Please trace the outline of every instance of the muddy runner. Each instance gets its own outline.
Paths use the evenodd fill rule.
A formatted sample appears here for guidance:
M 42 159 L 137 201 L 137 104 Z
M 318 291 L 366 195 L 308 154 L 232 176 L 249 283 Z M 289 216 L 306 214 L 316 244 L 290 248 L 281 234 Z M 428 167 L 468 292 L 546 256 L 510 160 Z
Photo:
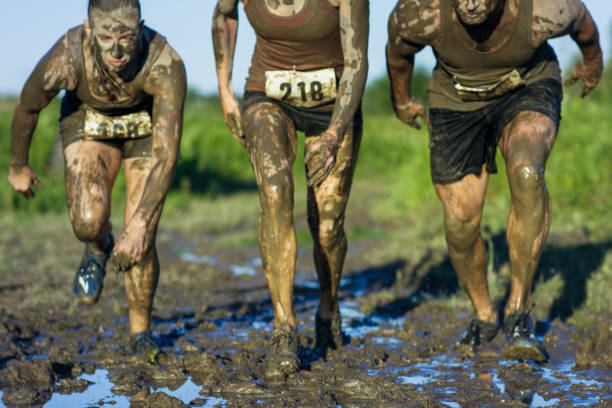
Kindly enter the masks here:
M 85 244 L 85 250 L 73 280 L 73 293 L 85 306 L 97 303 L 102 290 L 106 268 L 125 273 L 126 294 L 129 302 L 129 322 L 134 352 L 146 356 L 154 354 L 156 347 L 150 332 L 150 314 L 159 275 L 159 264 L 155 243 L 156 230 L 166 194 L 171 184 L 177 159 L 182 125 L 182 112 L 186 89 L 185 71 L 182 61 L 161 35 L 144 25 L 138 0 L 119 0 L 105 1 L 89 0 L 88 21 L 66 32 L 40 61 L 25 84 L 15 109 L 11 137 L 12 144 L 9 180 L 15 190 L 29 198 L 35 194 L 32 186 L 43 188 L 34 171 L 28 164 L 29 147 L 39 114 L 62 89 L 66 91 L 62 101 L 60 133 L 63 142 L 66 194 L 71 224 L 76 237 Z M 112 231 L 110 197 L 113 185 L 122 164 L 125 168 L 127 191 L 123 228 L 115 241 Z M 94 307 L 88 313 L 100 313 Z
M 261 208 L 258 231 L 259 246 L 274 311 L 274 328 L 268 339 L 264 373 L 268 382 L 281 382 L 299 369 L 297 325 L 293 307 L 294 283 L 297 244 L 293 216 L 294 192 L 293 165 L 296 158 L 297 130 L 305 133 L 305 165 L 308 183 L 308 221 L 314 242 L 314 258 L 320 286 L 320 296 L 315 322 L 317 349 L 323 357 L 329 349 L 339 348 L 345 340 L 341 328 L 342 322 L 337 297 L 347 246 L 344 218 L 362 134 L 361 103 L 367 72 L 368 0 L 299 0 L 273 1 L 243 0 L 245 12 L 258 37 L 245 89 L 242 111 L 233 93 L 231 78 L 236 37 L 238 0 L 219 0 L 214 14 L 213 33 L 220 96 L 226 123 L 237 141 L 247 148 L 259 189 Z
M 603 69 L 602 53 L 597 28 L 584 4 L 577 0 L 566 0 L 552 6 L 549 2 L 537 0 L 400 0 L 390 17 L 387 56 L 394 108 L 398 118 L 410 126 L 419 127 L 418 117 L 426 121 L 430 131 L 430 158 L 432 182 L 443 205 L 447 245 L 453 266 L 474 307 L 474 316 L 460 342 L 469 347 L 475 347 L 492 340 L 501 327 L 507 340 L 506 358 L 547 361 L 547 352 L 534 334 L 534 326 L 529 314 L 534 301 L 530 293 L 538 264 L 550 226 L 551 202 L 545 180 L 545 166 L 558 132 L 562 96 L 560 72 L 556 56 L 547 40 L 569 34 L 579 47 L 584 58 L 576 64 L 567 82 L 569 86 L 579 79 L 584 83 L 582 96 L 586 96 L 599 82 Z M 486 253 L 480 227 L 489 174 L 497 173 L 495 157 L 498 146 L 505 162 L 510 190 L 511 204 L 507 227 L 511 277 L 511 288 L 502 316 L 498 317 L 490 298 L 486 274 Z M 416 53 L 426 46 L 433 47 L 437 62 L 428 88 L 429 112 L 411 94 L 411 79 Z

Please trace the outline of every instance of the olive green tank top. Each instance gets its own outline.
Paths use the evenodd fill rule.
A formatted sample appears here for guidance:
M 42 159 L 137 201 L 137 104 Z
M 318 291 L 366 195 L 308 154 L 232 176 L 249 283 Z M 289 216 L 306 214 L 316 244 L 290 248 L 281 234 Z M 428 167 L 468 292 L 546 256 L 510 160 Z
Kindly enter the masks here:
M 499 48 L 493 51 L 482 51 L 475 49 L 449 1 L 440 1 L 440 27 L 441 35 L 439 45 L 433 48 L 437 61 L 428 90 L 430 108 L 449 109 L 459 111 L 472 111 L 480 108 L 513 89 L 548 78 L 561 80 L 558 62 L 552 47 L 546 42 L 538 46 L 534 46 L 531 41 L 531 34 L 533 7 L 533 0 L 519 0 L 518 15 L 516 19 L 513 32 Z
M 249 0 L 245 7 L 245 12 L 256 34 L 256 42 L 245 90 L 265 92 L 265 71 L 285 70 L 310 71 L 326 68 L 332 68 L 336 71 L 337 81 L 341 77 L 344 66 L 343 52 L 340 39 L 339 10 L 331 5 L 328 0 L 306 0 L 302 10 L 295 15 L 286 17 L 275 15 L 269 11 L 263 0 Z

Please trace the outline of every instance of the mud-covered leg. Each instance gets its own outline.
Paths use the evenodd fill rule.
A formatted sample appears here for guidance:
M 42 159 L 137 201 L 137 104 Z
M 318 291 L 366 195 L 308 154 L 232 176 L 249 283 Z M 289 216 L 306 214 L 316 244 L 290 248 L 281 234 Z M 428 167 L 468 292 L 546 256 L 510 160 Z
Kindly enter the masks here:
M 74 280 L 73 292 L 79 301 L 86 304 L 92 304 L 96 303 L 102 290 L 105 264 L 112 245 L 110 217 L 110 197 L 113 184 L 121 165 L 121 152 L 117 149 L 96 141 L 77 141 L 67 146 L 64 151 L 65 163 L 65 178 L 67 202 L 73 230 L 77 238 L 86 244 L 85 252 Z
M 308 221 L 314 244 L 314 259 L 320 287 L 320 298 L 316 317 L 317 343 L 317 348 L 335 348 L 341 346 L 342 340 L 338 300 L 338 291 L 347 248 L 347 240 L 344 229 L 345 211 L 349 195 L 360 144 L 362 131 L 361 123 L 357 122 L 347 129 L 337 153 L 336 162 L 330 173 L 321 184 L 308 188 Z M 306 141 L 306 153 L 316 141 L 317 136 L 307 136 Z M 308 174 L 308 165 L 306 170 Z
M 258 227 L 258 236 L 264 271 L 267 279 L 274 310 L 274 327 L 288 325 L 295 330 L 296 324 L 293 313 L 293 290 L 297 249 L 295 230 L 293 220 L 294 188 L 292 168 L 295 158 L 296 137 L 294 125 L 278 106 L 270 103 L 260 103 L 245 111 L 245 130 L 251 163 L 258 183 L 261 209 Z
M 100 252 L 108 246 L 110 229 L 110 198 L 113 184 L 121 165 L 121 152 L 117 149 L 101 143 L 92 141 L 79 141 L 68 145 L 64 151 L 65 161 L 65 174 L 66 192 L 69 214 L 76 237 Z
M 511 291 L 505 310 L 506 316 L 517 310 L 528 311 L 530 291 L 541 253 L 550 227 L 551 211 L 551 203 L 544 176 L 546 161 L 551 150 L 556 136 L 556 126 L 548 116 L 536 112 L 528 111 L 520 114 L 505 128 L 500 141 L 500 149 L 505 159 L 511 195 L 511 206 L 507 229 L 511 277 Z
M 129 306 L 130 332 L 133 335 L 149 331 L 152 307 L 159 276 L 159 262 L 155 242 L 157 228 L 161 212 L 161 207 L 155 214 L 151 222 L 148 226 L 145 241 L 145 252 L 142 261 L 130 268 L 125 277 L 126 292 Z M 135 213 L 152 165 L 152 159 L 144 157 L 125 159 L 126 192 L 125 225 Z
M 483 165 L 482 173 L 478 176 L 469 174 L 459 181 L 451 184 L 434 184 L 436 191 L 444 206 L 444 216 L 446 237 L 450 258 L 459 280 L 465 289 L 473 304 L 476 318 L 483 321 L 492 322 L 497 321 L 492 305 L 489 294 L 486 276 L 486 253 L 481 233 L 480 226 L 482 211 L 488 179 L 488 175 Z
M 486 272 L 486 253 L 481 233 L 480 225 L 488 178 L 484 164 L 480 175 L 468 174 L 459 181 L 448 185 L 434 184 L 436 191 L 444 206 L 444 218 L 447 244 L 450 258 L 459 280 L 470 298 L 474 309 L 475 317 L 460 339 L 459 344 L 469 345 L 474 347 L 492 340 L 495 336 L 498 330 L 497 318 L 493 308 L 489 293 Z
M 511 195 L 511 206 L 507 229 L 507 238 L 509 249 L 511 289 L 507 304 L 505 308 L 504 331 L 509 345 L 504 351 L 504 357 L 511 359 L 529 359 L 544 362 L 547 358 L 546 352 L 535 336 L 532 322 L 529 316 L 530 300 L 530 292 L 537 267 L 550 226 L 551 214 L 551 203 L 544 177 L 546 161 L 551 150 L 556 136 L 556 125 L 549 117 L 537 112 L 527 111 L 519 114 L 505 127 L 500 140 L 500 149 L 505 159 Z
M 298 340 L 293 309 L 293 294 L 297 245 L 293 221 L 294 189 L 292 169 L 296 153 L 296 135 L 293 123 L 278 106 L 270 103 L 258 103 L 245 111 L 245 134 L 251 162 L 258 183 L 261 208 L 258 229 L 259 248 L 274 310 L 274 330 L 269 337 L 263 369 L 263 378 L 269 382 L 283 382 L 286 376 L 299 370 Z

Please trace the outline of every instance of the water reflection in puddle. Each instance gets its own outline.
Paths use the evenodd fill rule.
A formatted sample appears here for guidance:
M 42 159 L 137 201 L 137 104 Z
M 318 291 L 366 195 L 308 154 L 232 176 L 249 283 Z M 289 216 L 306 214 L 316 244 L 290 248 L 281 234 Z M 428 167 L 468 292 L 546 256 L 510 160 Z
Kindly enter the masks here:
M 449 397 L 456 392 L 456 388 L 440 386 L 436 381 L 452 382 L 455 374 L 450 373 L 455 370 L 468 373 L 469 379 L 488 381 L 495 386 L 502 400 L 518 398 L 532 407 L 546 407 L 560 405 L 560 398 L 549 397 L 548 401 L 534 390 L 513 390 L 508 387 L 504 379 L 500 377 L 497 367 L 510 368 L 518 363 L 514 361 L 500 360 L 480 374 L 473 361 L 456 359 L 453 354 L 441 354 L 431 358 L 425 362 L 420 362 L 385 370 L 369 370 L 367 375 L 374 376 L 384 374 L 398 374 L 395 381 L 401 384 L 409 384 L 415 386 L 418 391 L 434 392 L 440 396 L 442 404 L 453 407 L 460 405 Z M 546 382 L 549 392 L 560 393 L 571 399 L 572 406 L 596 404 L 600 402 L 600 393 L 605 392 L 607 384 L 593 376 L 594 370 L 574 371 L 574 361 L 551 362 L 546 366 L 530 363 L 533 373 Z M 402 341 L 396 338 L 378 337 L 370 337 L 369 333 L 381 330 L 382 326 L 403 327 L 405 319 L 386 319 L 381 316 L 370 316 L 366 317 L 355 308 L 356 304 L 347 302 L 341 308 L 342 317 L 353 321 L 347 329 L 351 336 L 368 337 L 374 344 L 382 344 L 401 353 Z M 576 386 L 590 387 L 588 389 L 575 389 Z
M 221 263 L 217 257 L 208 255 L 197 255 L 190 253 L 183 253 L 181 256 L 181 260 L 186 262 L 198 264 L 206 264 L 216 266 L 228 270 L 236 276 L 246 275 L 247 276 L 256 276 L 258 268 L 262 266 L 262 262 L 261 258 L 256 258 L 248 262 L 244 265 L 237 265 Z
M 114 395 L 111 390 L 114 385 L 108 378 L 108 371 L 103 369 L 98 369 L 92 375 L 84 374 L 80 378 L 90 382 L 87 390 L 81 393 L 73 393 L 68 395 L 54 394 L 50 400 L 45 404 L 45 408 L 54 408 L 77 407 L 105 405 L 111 405 L 116 408 L 130 408 L 130 398 L 126 396 Z M 203 387 L 195 385 L 189 378 L 182 386 L 174 390 L 164 387 L 155 389 L 150 392 L 162 392 L 179 399 L 187 404 L 197 398 L 201 398 L 206 401 L 203 407 L 209 408 L 221 406 L 225 407 L 227 401 L 221 398 L 211 397 L 203 397 L 199 393 Z
M 413 376 L 399 376 L 395 379 L 401 384 L 422 385 L 426 384 L 434 380 L 433 379 L 433 378 L 425 376 L 417 375 Z

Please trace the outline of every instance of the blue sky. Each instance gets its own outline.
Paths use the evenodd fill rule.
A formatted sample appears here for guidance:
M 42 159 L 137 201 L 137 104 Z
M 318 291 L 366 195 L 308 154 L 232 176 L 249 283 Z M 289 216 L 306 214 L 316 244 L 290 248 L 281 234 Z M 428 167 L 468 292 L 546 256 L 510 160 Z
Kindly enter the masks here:
M 0 69 L 0 95 L 14 95 L 19 93 L 26 79 L 38 60 L 68 28 L 81 24 L 86 17 L 87 0 L 19 0 L 5 3 L 0 14 L 0 45 L 4 62 Z M 147 24 L 166 36 L 172 46 L 179 52 L 186 64 L 190 86 L 204 93 L 215 93 L 217 89 L 211 38 L 211 19 L 216 0 L 141 0 L 144 18 Z M 385 75 L 384 50 L 386 39 L 386 21 L 397 0 L 370 0 L 370 22 L 369 80 Z M 254 35 L 245 16 L 241 14 L 233 84 L 236 92 L 241 92 L 247 73 L 254 44 Z M 584 0 L 599 26 L 606 60 L 609 59 L 612 17 L 612 7 L 609 0 Z M 579 51 L 571 39 L 567 38 L 552 41 L 564 67 L 567 67 L 571 60 Z M 429 68 L 433 67 L 433 57 L 428 48 L 417 55 L 417 64 Z

